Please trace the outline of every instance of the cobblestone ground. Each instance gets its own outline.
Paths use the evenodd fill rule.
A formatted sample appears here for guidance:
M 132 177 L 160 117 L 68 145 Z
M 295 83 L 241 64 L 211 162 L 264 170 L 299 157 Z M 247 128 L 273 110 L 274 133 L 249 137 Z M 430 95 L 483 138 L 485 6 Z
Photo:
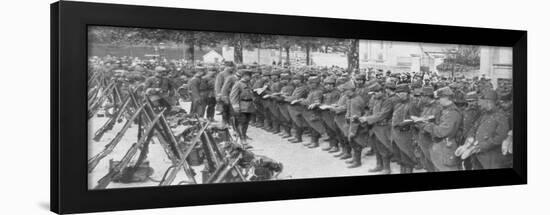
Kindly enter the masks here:
M 289 142 L 278 135 L 267 132 L 260 128 L 252 127 L 248 130 L 249 136 L 253 139 L 249 142 L 253 147 L 252 151 L 256 154 L 266 156 L 284 164 L 284 171 L 279 175 L 278 179 L 295 179 L 329 177 L 340 177 L 379 174 L 377 173 L 369 173 L 368 170 L 374 167 L 376 163 L 374 156 L 362 156 L 362 161 L 363 165 L 359 168 L 349 169 L 342 159 L 334 158 L 331 154 L 321 149 L 328 146 L 328 142 L 322 142 L 320 147 L 313 149 L 307 148 L 300 143 L 296 144 Z M 88 176 L 88 180 L 89 188 L 93 188 L 99 179 L 108 173 L 109 160 L 120 160 L 133 143 L 137 141 L 137 126 L 134 126 L 129 129 L 124 137 L 111 154 L 104 158 L 92 172 Z M 162 147 L 157 143 L 150 145 L 150 151 L 148 155 L 148 160 L 155 171 L 151 178 L 159 180 L 166 170 L 171 164 Z M 101 141 L 97 142 L 90 139 L 88 146 L 88 156 L 91 157 L 100 152 L 109 141 L 113 138 L 123 125 L 123 123 L 118 123 L 113 130 L 105 134 Z M 107 188 L 119 188 L 153 186 L 157 186 L 157 182 L 150 181 L 145 183 L 134 183 L 130 184 L 112 183 Z M 90 135 L 105 122 L 106 118 L 93 118 L 89 123 Z M 182 170 L 173 182 L 176 184 L 181 181 L 189 181 Z M 201 182 L 200 171 L 204 167 L 200 166 L 194 166 L 193 168 L 197 174 L 196 179 L 199 184 Z M 391 163 L 392 172 L 399 173 L 399 167 L 396 163 Z M 188 110 L 190 103 L 185 103 L 181 106 Z M 309 141 L 310 137 L 306 135 L 303 141 Z M 216 115 L 216 120 L 221 120 L 219 115 Z

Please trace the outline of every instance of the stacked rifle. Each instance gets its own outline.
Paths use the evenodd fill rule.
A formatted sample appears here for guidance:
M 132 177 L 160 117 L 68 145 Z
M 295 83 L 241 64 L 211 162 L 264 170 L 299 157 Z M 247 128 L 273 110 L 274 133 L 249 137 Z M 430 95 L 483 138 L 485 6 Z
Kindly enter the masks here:
M 144 164 L 149 151 L 149 145 L 156 139 L 163 148 L 172 165 L 168 168 L 160 181 L 159 186 L 172 185 L 178 173 L 183 169 L 188 179 L 179 183 L 196 184 L 195 174 L 187 160 L 192 151 L 198 149 L 205 154 L 205 167 L 203 171 L 203 183 L 218 183 L 240 181 L 246 180 L 237 164 L 242 157 L 237 153 L 229 153 L 221 149 L 219 141 L 213 137 L 213 133 L 220 132 L 228 132 L 229 128 L 223 131 L 211 128 L 210 122 L 196 117 L 192 125 L 194 131 L 189 135 L 174 135 L 172 128 L 175 124 L 184 124 L 186 120 L 176 119 L 179 123 L 169 123 L 165 116 L 164 110 L 153 106 L 148 98 L 140 98 L 137 94 L 137 90 L 130 90 L 125 98 L 122 98 L 116 81 L 106 82 L 97 75 L 93 83 L 93 88 L 89 94 L 92 102 L 89 108 L 89 118 L 93 117 L 98 111 L 105 100 L 110 100 L 113 104 L 114 114 L 95 132 L 92 138 L 95 141 L 100 141 L 103 135 L 114 128 L 115 124 L 124 122 L 123 125 L 102 151 L 92 157 L 88 161 L 88 173 L 92 172 L 103 158 L 107 157 L 116 148 L 131 126 L 137 124 L 138 128 L 137 139 L 118 162 L 110 162 L 113 164 L 108 173 L 100 179 L 94 189 L 104 189 L 123 174 L 132 174 L 132 170 L 136 170 Z M 174 121 L 174 116 L 169 118 Z

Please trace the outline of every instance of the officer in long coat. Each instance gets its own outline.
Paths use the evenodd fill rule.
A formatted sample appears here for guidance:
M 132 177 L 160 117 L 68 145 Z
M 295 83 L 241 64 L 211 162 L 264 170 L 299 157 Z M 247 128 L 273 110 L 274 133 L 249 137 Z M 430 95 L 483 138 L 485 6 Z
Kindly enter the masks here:
M 480 119 L 481 111 L 478 105 L 478 99 L 479 95 L 474 91 L 470 91 L 465 96 L 465 100 L 467 104 L 462 110 L 463 121 L 462 122 L 462 131 L 463 135 L 459 136 L 459 142 L 458 140 L 459 145 L 463 145 L 466 139 L 466 135 L 474 132 L 470 130 L 472 130 L 474 126 Z M 467 157 L 462 162 L 465 170 L 472 170 L 474 165 L 473 162 L 477 161 L 476 159 L 472 159 L 472 157 Z M 480 166 L 480 164 L 475 164 L 475 166 Z
M 321 116 L 320 111 L 318 108 L 322 102 L 323 94 L 323 89 L 320 83 L 320 78 L 317 76 L 310 76 L 308 79 L 309 92 L 307 98 L 299 102 L 302 105 L 308 109 L 302 114 L 305 120 L 312 129 L 311 134 L 311 142 L 305 145 L 306 147 L 311 148 L 315 148 L 319 146 L 319 139 L 321 135 L 325 133 L 325 128 Z
M 349 141 L 349 123 L 346 117 L 347 112 L 348 108 L 348 103 L 354 94 L 355 87 L 348 81 L 338 87 L 340 92 L 342 92 L 342 94 L 337 102 L 330 108 L 334 115 L 334 120 L 342 136 L 340 144 L 341 151 L 342 152 L 334 156 L 342 160 L 351 158 L 351 147 Z
M 278 109 L 277 102 L 270 98 L 266 98 L 265 103 L 269 110 L 269 112 L 271 116 L 271 130 L 267 130 L 270 132 L 277 134 L 281 132 L 280 128 L 281 122 L 280 118 L 282 117 L 279 110 Z M 282 86 L 280 82 L 280 72 L 276 70 L 271 73 L 271 81 L 267 90 L 265 93 L 269 96 L 270 94 L 279 93 L 281 92 Z
M 444 87 L 435 91 L 435 95 L 438 99 L 439 104 L 442 106 L 442 111 L 439 118 L 435 122 L 431 122 L 420 124 L 418 127 L 432 135 L 433 143 L 430 153 L 430 157 L 436 171 L 449 171 L 458 170 L 459 158 L 454 154 L 458 146 L 457 137 L 461 135 L 462 117 L 460 111 L 453 102 L 452 97 L 454 94 L 449 87 Z
M 274 131 L 273 123 L 273 119 L 274 117 L 271 111 L 270 110 L 271 100 L 263 98 L 265 96 L 272 93 L 271 89 L 270 88 L 274 81 L 272 77 L 272 72 L 266 70 L 262 75 L 267 79 L 262 87 L 267 87 L 260 95 L 261 105 L 263 108 L 263 114 L 265 119 L 264 121 L 264 125 L 263 129 L 266 131 L 270 132 Z
M 349 137 L 350 145 L 353 151 L 352 155 L 352 159 L 345 162 L 350 164 L 349 168 L 356 168 L 361 166 L 361 153 L 364 147 L 367 147 L 369 140 L 369 126 L 366 124 L 360 124 L 359 117 L 365 114 L 368 110 L 369 98 L 370 100 L 369 90 L 367 86 L 364 87 L 356 88 L 354 97 L 349 101 L 349 108 L 347 113 L 349 120 Z
M 190 114 L 196 114 L 200 117 L 204 117 L 206 109 L 206 99 L 208 95 L 208 86 L 205 80 L 202 78 L 205 74 L 205 70 L 201 67 L 197 67 L 195 73 L 193 77 L 189 82 L 189 88 L 191 96 L 191 101 L 192 101 Z
M 252 113 L 254 113 L 255 109 L 253 101 L 254 97 L 252 89 L 249 82 L 251 77 L 251 70 L 243 70 L 238 72 L 242 73 L 239 81 L 235 83 L 231 90 L 230 95 L 230 102 L 232 106 L 233 110 L 235 114 L 235 126 L 239 135 L 239 137 L 243 144 L 246 144 L 248 139 L 247 132 L 249 122 L 251 118 Z
M 292 126 L 292 121 L 290 115 L 288 111 L 288 102 L 285 101 L 285 96 L 290 96 L 293 92 L 296 86 L 292 83 L 291 78 L 292 78 L 289 73 L 283 73 L 281 76 L 281 81 L 282 87 L 279 95 L 272 97 L 272 98 L 278 109 L 280 113 L 281 119 L 281 127 L 283 127 L 283 131 L 282 138 L 288 138 L 292 136 L 291 130 Z
M 417 162 L 414 152 L 413 137 L 413 133 L 411 128 L 412 124 L 410 120 L 412 115 L 418 115 L 418 112 L 414 109 L 414 105 L 410 101 L 410 90 L 408 84 L 399 84 L 396 88 L 396 92 L 398 99 L 395 105 L 392 117 L 392 131 L 391 139 L 396 149 L 396 156 L 398 159 L 401 166 L 401 173 L 412 173 L 412 171 Z
M 288 101 L 288 111 L 292 121 L 295 131 L 294 138 L 289 140 L 289 142 L 294 143 L 298 143 L 302 142 L 302 135 L 304 130 L 308 125 L 303 117 L 302 113 L 305 112 L 305 107 L 299 104 L 298 102 L 306 98 L 308 94 L 309 88 L 304 82 L 304 76 L 300 74 L 293 75 L 292 81 L 296 87 L 290 96 L 284 96 L 287 103 Z
M 394 83 L 389 83 L 385 85 L 385 93 L 380 84 L 371 86 L 369 90 L 374 93 L 370 102 L 371 110 L 369 114 L 360 118 L 361 123 L 366 123 L 371 126 L 370 132 L 371 136 L 372 144 L 377 159 L 377 163 L 375 168 L 369 170 L 369 172 L 377 172 L 382 171 L 383 174 L 391 174 L 390 159 L 394 152 L 391 140 L 391 121 L 395 104 L 397 102 L 397 98 L 394 93 L 396 87 Z
M 211 68 L 203 78 L 204 82 L 205 80 L 206 87 L 205 91 L 207 92 L 206 105 L 206 116 L 208 120 L 213 121 L 214 121 L 216 103 L 215 84 L 216 70 Z
M 427 119 L 431 118 L 439 120 L 442 110 L 442 106 L 435 100 L 434 95 L 434 91 L 433 87 L 429 86 L 422 88 L 422 95 L 420 101 L 422 107 L 422 111 L 419 117 Z M 429 172 L 434 172 L 435 168 L 430 155 L 430 152 L 433 145 L 433 140 L 431 134 L 422 129 L 419 129 L 415 141 L 418 145 L 419 149 L 421 155 L 419 160 L 424 168 Z
M 216 96 L 216 100 L 219 106 L 219 109 L 221 113 L 222 117 L 222 124 L 226 124 L 229 123 L 230 115 L 230 104 L 226 101 L 222 100 L 222 88 L 225 81 L 228 77 L 234 74 L 234 68 L 230 67 L 226 67 L 223 72 L 219 73 L 216 77 L 215 81 L 214 92 Z
M 321 116 L 323 120 L 326 130 L 326 132 L 329 137 L 329 147 L 323 149 L 324 151 L 328 151 L 332 153 L 339 151 L 339 147 L 338 144 L 340 139 L 339 134 L 338 128 L 334 120 L 334 113 L 327 108 L 323 108 L 321 112 Z M 331 76 L 324 80 L 324 91 L 322 102 L 323 106 L 329 107 L 337 102 L 340 96 L 340 91 L 335 88 L 336 84 L 336 77 Z
M 493 90 L 485 90 L 478 102 L 479 105 L 483 112 L 480 119 L 475 127 L 468 136 L 473 140 L 475 148 L 473 156 L 481 166 L 473 168 L 480 169 L 478 168 L 487 169 L 508 168 L 512 167 L 512 157 L 510 154 L 504 155 L 501 150 L 501 145 L 508 135 L 509 130 L 509 124 L 507 116 L 502 110 L 496 107 L 497 93 Z
M 263 100 L 261 95 L 255 93 L 255 100 L 254 102 L 256 105 L 257 110 L 255 114 L 256 118 L 256 127 L 260 128 L 264 128 L 266 127 L 264 126 L 268 124 L 267 122 L 271 123 L 265 114 L 267 107 L 263 107 Z M 261 75 L 259 75 L 257 80 L 255 80 L 253 86 L 252 84 L 253 89 L 260 89 L 266 85 L 268 83 L 269 79 L 269 74 L 271 74 L 267 71 L 257 71 L 257 73 L 261 73 Z

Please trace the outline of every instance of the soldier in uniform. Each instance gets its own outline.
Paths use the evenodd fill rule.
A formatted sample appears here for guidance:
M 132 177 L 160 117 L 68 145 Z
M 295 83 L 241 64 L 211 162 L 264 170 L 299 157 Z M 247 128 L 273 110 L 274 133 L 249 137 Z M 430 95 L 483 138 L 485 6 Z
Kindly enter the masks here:
M 206 84 L 206 90 L 207 94 L 206 103 L 206 115 L 208 120 L 213 121 L 214 121 L 214 119 L 216 103 L 215 84 L 216 72 L 213 68 L 207 72 L 207 73 L 203 78 Z
M 169 101 L 168 97 L 173 96 L 175 88 L 171 82 L 166 76 L 168 71 L 163 67 L 155 67 L 155 76 L 150 78 L 145 81 L 145 93 L 149 98 L 153 104 L 153 105 L 158 106 L 164 107 L 166 109 L 165 113 L 167 113 L 171 110 L 171 106 L 168 101 Z
M 216 76 L 214 89 L 216 97 L 216 100 L 219 106 L 220 111 L 222 116 L 222 124 L 225 125 L 229 122 L 230 118 L 230 104 L 226 101 L 222 100 L 222 88 L 225 81 L 229 76 L 233 75 L 234 71 L 234 68 L 230 67 L 226 67 L 223 72 L 220 73 Z
M 466 142 L 472 142 L 473 148 L 472 150 L 473 158 L 477 161 L 473 163 L 481 166 L 474 166 L 475 169 L 485 169 L 508 168 L 512 167 L 512 157 L 510 154 L 504 155 L 501 150 L 501 145 L 508 136 L 508 132 L 510 131 L 508 119 L 505 113 L 496 106 L 497 94 L 494 90 L 487 89 L 483 93 L 481 98 L 479 99 L 478 104 L 483 112 L 480 119 L 468 135 Z
M 393 94 L 396 86 L 392 83 L 386 84 L 386 94 L 379 82 L 370 86 L 369 91 L 374 93 L 369 102 L 370 110 L 366 115 L 359 118 L 359 122 L 368 124 L 370 126 L 371 145 L 374 150 L 377 162 L 375 168 L 369 170 L 369 172 L 377 172 L 382 171 L 382 174 L 391 174 L 390 159 L 393 153 L 394 148 L 392 147 L 391 140 L 391 122 L 394 105 L 396 98 Z
M 231 90 L 236 82 L 238 82 L 238 81 L 240 77 L 240 72 L 235 72 L 234 74 L 227 77 L 225 79 L 221 89 L 221 99 L 225 104 L 229 104 L 230 106 L 228 112 L 232 115 L 234 115 L 232 105 L 231 107 L 230 94 Z M 236 129 L 235 125 L 234 120 L 230 117 L 228 122 Z
M 206 100 L 208 92 L 206 91 L 208 87 L 207 83 L 202 78 L 205 74 L 204 68 L 197 67 L 195 73 L 193 77 L 189 82 L 189 88 L 191 96 L 191 101 L 192 101 L 190 114 L 196 114 L 200 117 L 204 117 L 206 109 Z
M 359 118 L 367 112 L 370 96 L 368 87 L 356 88 L 354 97 L 349 101 L 349 107 L 347 115 L 349 116 L 349 138 L 350 144 L 353 150 L 352 159 L 345 162 L 350 164 L 349 168 L 356 168 L 361 166 L 361 154 L 364 147 L 366 147 L 369 141 L 369 126 L 365 124 L 360 124 Z M 365 77 L 361 73 L 360 78 Z
M 473 132 L 472 129 L 477 121 L 480 120 L 481 111 L 477 103 L 478 101 L 478 95 L 476 91 L 470 91 L 465 96 L 465 100 L 467 104 L 465 108 L 461 110 L 463 114 L 462 128 L 463 134 L 467 134 Z M 475 160 L 469 157 L 461 161 L 463 162 L 463 166 L 465 170 L 472 170 L 472 166 L 473 166 L 472 162 Z M 460 135 L 458 140 L 459 145 L 463 145 L 466 139 L 464 135 Z
M 397 101 L 395 104 L 392 119 L 392 123 L 391 140 L 396 148 L 395 155 L 401 167 L 401 173 L 412 173 L 412 171 L 417 162 L 414 150 L 412 135 L 413 135 L 411 127 L 410 116 L 418 115 L 418 113 L 415 109 L 414 105 L 410 102 L 410 96 L 409 94 L 410 90 L 408 84 L 399 84 L 396 88 Z
M 341 139 L 342 141 L 340 143 L 341 153 L 334 155 L 342 160 L 351 158 L 351 148 L 348 135 L 349 133 L 349 124 L 346 118 L 348 107 L 348 102 L 352 97 L 354 93 L 355 87 L 352 80 L 349 80 L 344 83 L 338 87 L 340 92 L 342 92 L 342 97 L 341 95 L 339 99 L 330 109 L 334 114 L 334 120 L 342 136 Z
M 286 102 L 288 102 L 288 111 L 292 121 L 295 130 L 295 134 L 294 138 L 290 139 L 289 142 L 294 143 L 302 143 L 302 136 L 304 129 L 308 126 L 305 120 L 302 115 L 303 112 L 305 112 L 305 108 L 297 102 L 307 97 L 309 89 L 307 85 L 304 82 L 304 76 L 300 74 L 293 75 L 292 82 L 296 87 L 290 96 L 283 96 Z
M 422 92 L 420 100 L 420 104 L 422 108 L 422 111 L 420 115 L 421 118 L 430 119 L 428 118 L 438 119 L 440 118 L 442 107 L 434 98 L 434 90 L 432 86 L 427 86 L 422 88 Z M 430 156 L 430 152 L 433 145 L 433 142 L 431 134 L 422 129 L 418 129 L 415 141 L 418 146 L 420 154 L 420 162 L 424 168 L 429 172 L 434 172 L 435 168 Z
M 267 98 L 263 98 L 267 101 L 263 104 L 268 107 L 270 116 L 271 116 L 271 128 L 273 128 L 267 131 L 274 133 L 272 134 L 277 134 L 281 132 L 280 128 L 281 122 L 280 117 L 281 119 L 280 112 L 276 104 L 278 103 L 271 99 L 269 99 L 269 96 L 276 93 L 280 93 L 282 86 L 279 79 L 280 73 L 280 72 L 276 70 L 271 73 L 271 81 L 269 85 L 269 86 L 265 92 L 267 94 Z
M 462 116 L 459 109 L 458 109 L 451 98 L 456 94 L 448 87 L 444 87 L 435 91 L 435 96 L 442 107 L 442 110 L 439 118 L 434 122 L 419 123 L 417 126 L 431 135 L 433 140 L 433 144 L 429 154 L 436 171 L 449 171 L 458 170 L 458 157 L 456 157 L 454 153 L 458 147 L 457 139 L 461 134 Z
M 321 114 L 326 130 L 326 132 L 329 137 L 329 147 L 323 149 L 324 151 L 328 151 L 332 153 L 339 151 L 339 143 L 340 138 L 338 128 L 334 120 L 334 113 L 327 108 L 323 108 Z M 322 101 L 322 105 L 329 107 L 336 103 L 339 99 L 340 95 L 340 91 L 336 87 L 336 77 L 332 76 L 324 79 L 324 88 L 325 92 L 324 92 Z
M 325 133 L 325 128 L 322 120 L 320 114 L 318 107 L 322 103 L 323 93 L 324 90 L 320 84 L 320 80 L 318 76 L 310 76 L 308 79 L 309 92 L 307 98 L 299 102 L 302 105 L 308 109 L 302 114 L 305 120 L 311 129 L 311 142 L 303 146 L 310 148 L 314 148 L 319 147 L 319 139 L 321 135 Z
M 264 121 L 268 121 L 267 117 L 265 114 L 266 107 L 263 106 L 263 100 L 262 100 L 260 95 L 256 94 L 255 95 L 255 102 L 257 110 L 255 114 L 256 118 L 256 124 L 255 126 L 259 128 L 263 128 L 268 124 Z M 254 82 L 253 86 L 252 84 L 253 89 L 259 89 L 263 87 L 268 83 L 269 79 L 269 74 L 271 74 L 267 71 L 263 71 Z M 255 73 L 259 73 L 261 71 L 259 71 Z
M 283 127 L 284 133 L 282 134 L 282 138 L 288 138 L 292 136 L 291 131 L 292 125 L 292 121 L 290 115 L 288 111 L 288 104 L 285 100 L 285 97 L 290 96 L 295 89 L 295 85 L 290 81 L 291 77 L 289 73 L 283 73 L 281 76 L 281 83 L 283 86 L 279 95 L 273 97 L 274 102 L 277 106 L 281 116 L 282 116 L 281 121 L 281 127 Z
M 241 76 L 239 81 L 235 83 L 231 90 L 230 95 L 230 102 L 232 106 L 233 110 L 235 114 L 235 126 L 240 139 L 245 146 L 248 138 L 247 133 L 248 125 L 251 118 L 252 113 L 255 112 L 255 109 L 253 101 L 254 97 L 252 89 L 249 82 L 251 77 L 251 70 L 240 70 Z
M 273 82 L 271 74 L 273 73 L 269 71 L 264 71 L 263 76 L 267 79 L 262 87 L 267 87 L 264 91 L 264 92 L 260 94 L 261 101 L 261 105 L 263 108 L 263 114 L 265 119 L 264 121 L 264 125 L 263 129 L 269 132 L 273 131 L 273 117 L 271 112 L 269 108 L 270 104 L 270 100 L 262 98 L 264 96 L 271 93 L 269 89 Z

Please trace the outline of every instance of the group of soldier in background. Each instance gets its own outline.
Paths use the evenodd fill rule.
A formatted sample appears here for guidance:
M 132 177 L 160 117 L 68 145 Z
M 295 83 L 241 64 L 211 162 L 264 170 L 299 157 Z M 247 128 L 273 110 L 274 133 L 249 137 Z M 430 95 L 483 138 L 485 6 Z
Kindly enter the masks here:
M 332 67 L 290 67 L 255 65 L 236 65 L 231 62 L 221 64 L 190 66 L 176 62 L 156 61 L 150 66 L 136 59 L 116 59 L 116 67 L 131 71 L 137 71 L 135 67 L 142 66 L 153 72 L 142 81 L 127 83 L 144 85 L 144 93 L 152 98 L 159 105 L 169 109 L 180 101 L 177 97 L 188 94 L 192 104 L 189 112 L 213 121 L 217 111 L 222 117 L 222 126 L 233 126 L 243 145 L 252 147 L 247 131 L 250 125 L 281 136 L 291 144 L 303 143 L 308 148 L 319 148 L 322 136 L 329 146 L 322 150 L 347 163 L 349 168 L 362 167 L 362 156 L 375 156 L 376 165 L 368 172 L 392 173 L 390 163 L 397 163 L 400 167 L 399 173 L 411 173 L 416 169 L 430 172 L 442 171 L 505 168 L 512 166 L 512 99 L 510 90 L 494 89 L 489 78 L 446 78 L 430 73 L 399 73 L 370 69 L 361 71 Z M 105 65 L 109 60 L 97 59 L 95 65 Z M 310 136 L 310 141 L 304 142 L 305 135 Z

